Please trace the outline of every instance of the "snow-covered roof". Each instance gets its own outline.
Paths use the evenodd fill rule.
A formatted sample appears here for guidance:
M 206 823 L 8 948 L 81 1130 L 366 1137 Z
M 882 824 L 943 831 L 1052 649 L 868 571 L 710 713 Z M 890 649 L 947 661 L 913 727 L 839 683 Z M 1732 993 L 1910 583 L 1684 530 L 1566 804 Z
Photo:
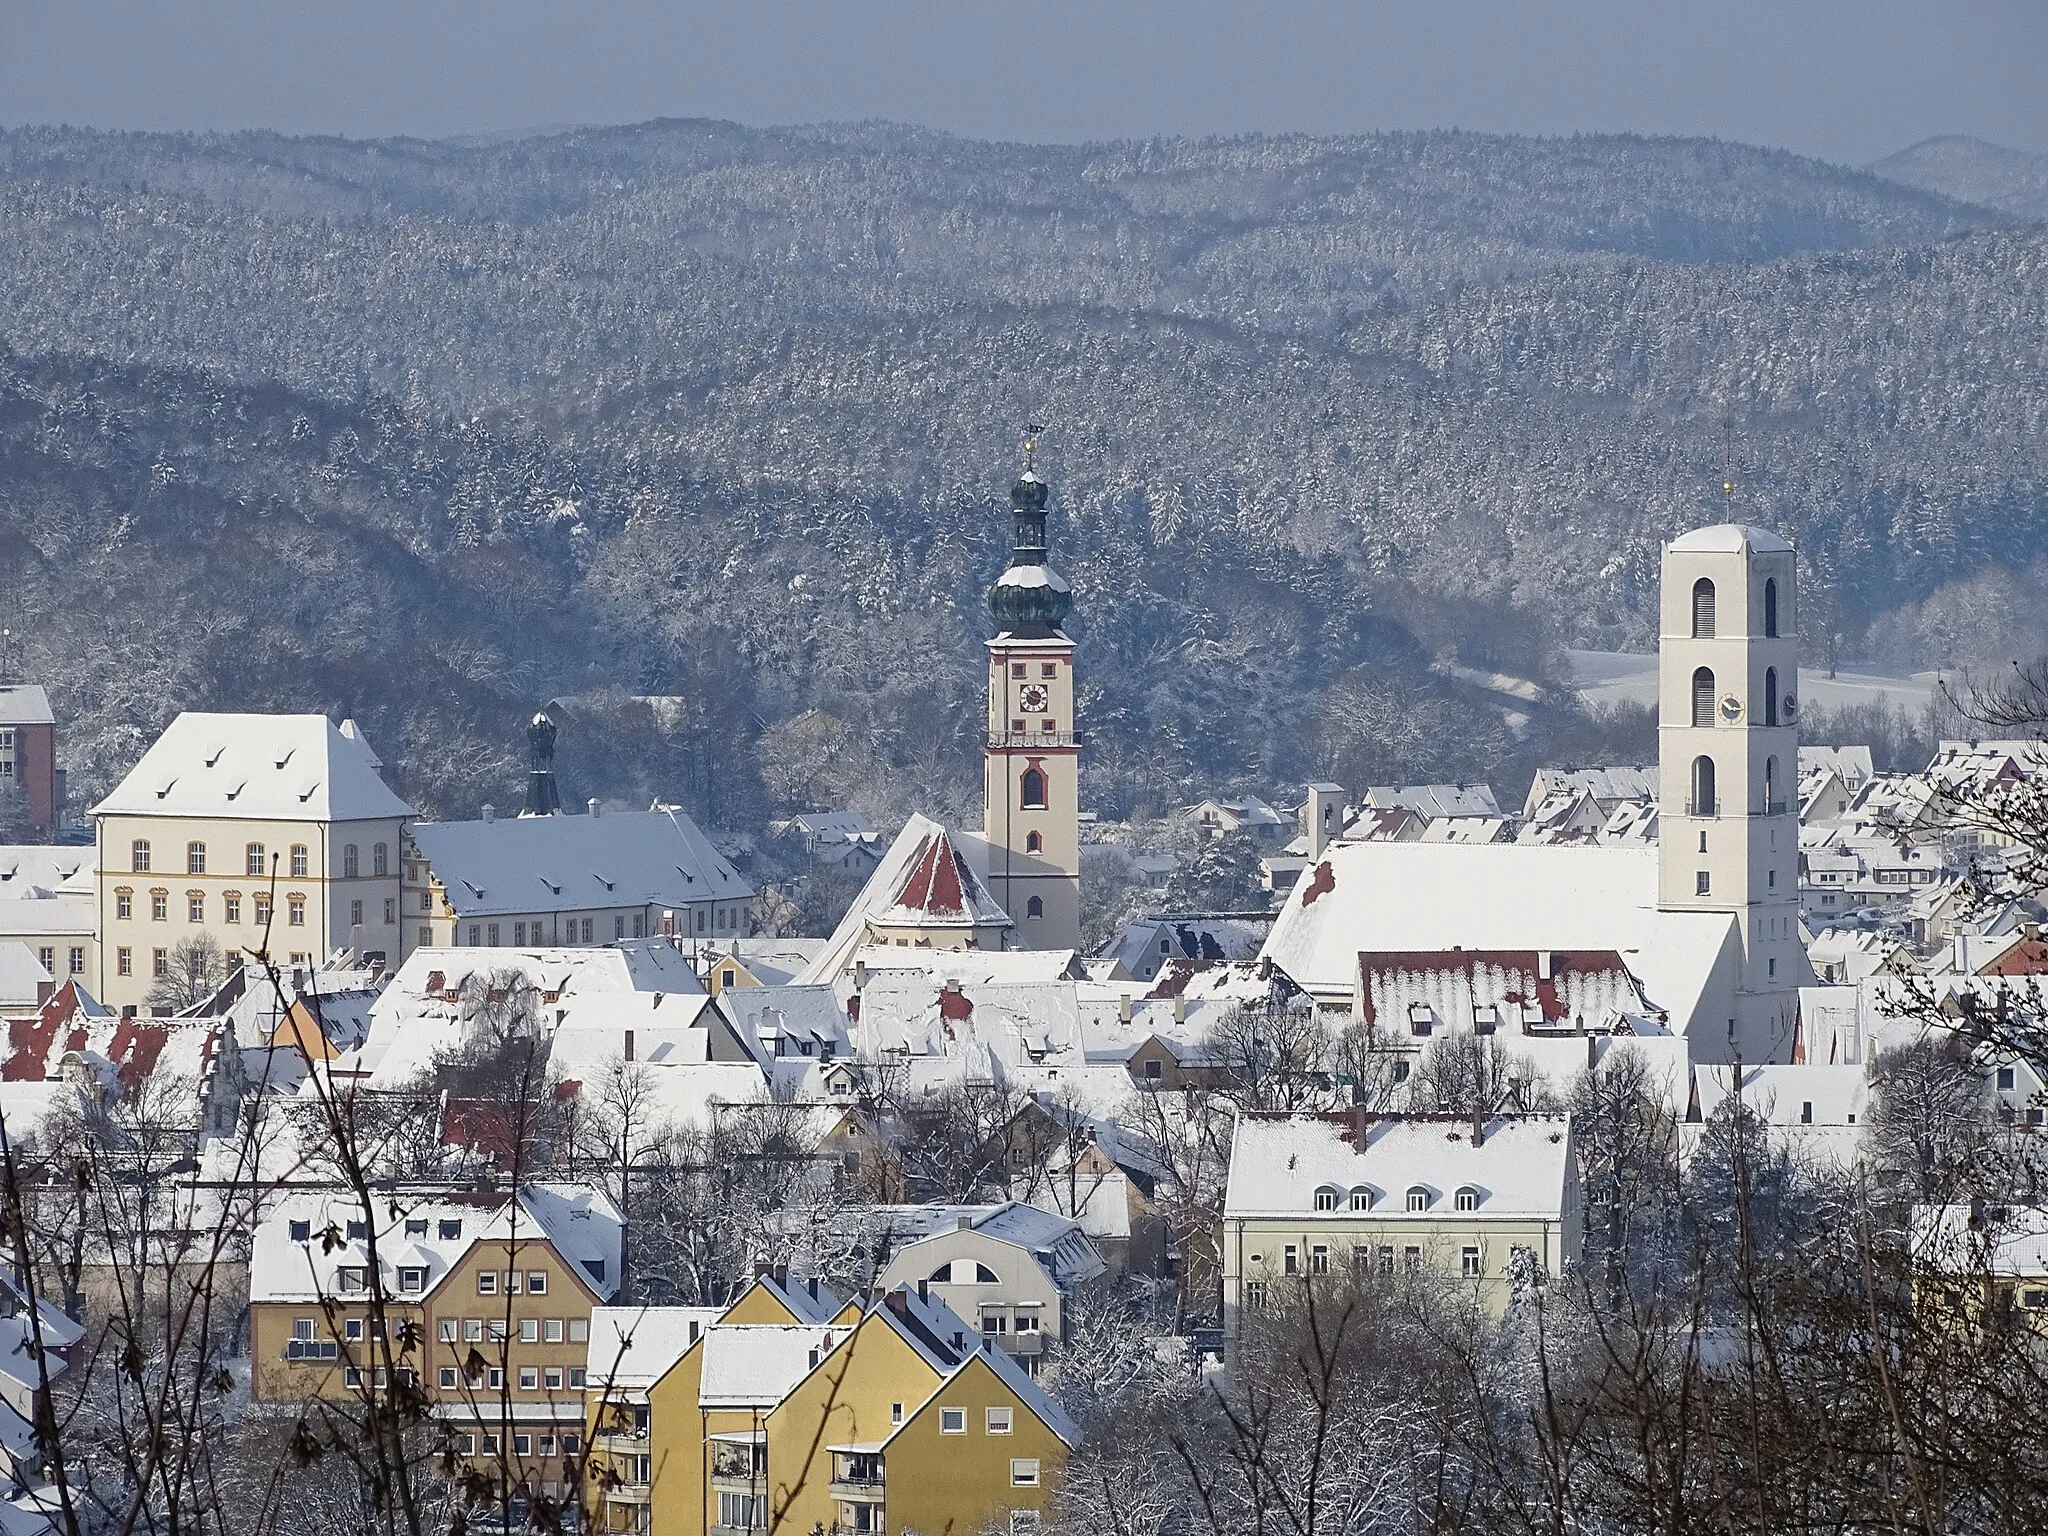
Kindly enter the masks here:
M 65 845 L 0 845 L 0 898 L 43 898 L 66 894 L 91 895 L 95 889 L 95 849 L 89 846 Z
M 1867 1119 L 1868 1081 L 1863 1064 L 1808 1064 L 1755 1065 L 1742 1067 L 1741 1092 L 1743 1108 L 1774 1127 L 1793 1128 L 1809 1125 L 1839 1127 L 1860 1125 Z M 1694 1069 L 1699 1108 L 1703 1117 L 1711 1118 L 1731 1098 L 1735 1090 L 1734 1066 L 1699 1064 Z
M 41 685 L 29 684 L 0 683 L 0 725 L 9 726 L 54 724 L 54 716 L 45 690 Z
M 1692 530 L 1675 539 L 1666 547 L 1671 551 L 1683 553 L 1789 553 L 1794 548 L 1785 538 L 1771 531 L 1736 523 L 1723 523 Z
M 1549 1031 L 1631 1031 L 1650 1011 L 1622 956 L 1614 951 L 1495 951 L 1469 948 L 1431 951 L 1364 951 L 1358 956 L 1362 1020 L 1381 1032 L 1398 1035 L 1428 1034 L 1440 1029 L 1484 1027 L 1507 1035 Z
M 220 1019 L 116 1017 L 73 983 L 67 983 L 30 1017 L 8 1020 L 6 1054 L 0 1061 L 0 1081 L 19 1084 L 50 1081 L 65 1076 L 67 1060 L 76 1064 L 81 1082 L 88 1079 L 109 1090 L 132 1089 L 146 1080 L 183 1082 L 192 1086 L 195 1112 L 218 1067 L 229 1033 Z M 20 947 L 0 944 L 0 956 L 10 947 Z
M 879 913 L 895 904 L 919 857 L 926 854 L 935 838 L 943 836 L 953 843 L 965 844 L 965 838 L 952 838 L 940 824 L 924 816 L 913 813 L 896 836 L 822 949 L 795 979 L 804 984 L 829 983 L 852 967 L 856 951 L 871 943 L 870 923 Z M 999 925 L 1009 926 L 1008 914 L 1002 914 Z M 983 898 L 987 892 L 976 882 Z
M 1261 956 L 1302 987 L 1326 999 L 1351 996 L 1360 952 L 1374 951 L 1444 951 L 1458 946 L 1486 950 L 1617 951 L 1641 986 L 1649 1006 L 1669 1013 L 1672 1029 L 1683 1034 L 1703 1002 L 1723 952 L 1737 943 L 1736 919 L 1729 914 L 1659 911 L 1658 850 L 1653 847 L 1460 846 L 1413 843 L 1362 843 L 1333 846 L 1289 894 Z
M 1318 1190 L 1340 1190 L 1334 1214 L 1342 1215 L 1353 1189 L 1369 1192 L 1369 1213 L 1377 1219 L 1439 1220 L 1455 1210 L 1455 1192 L 1468 1187 L 1477 1193 L 1476 1208 L 1459 1219 L 1560 1219 L 1573 1175 L 1569 1117 L 1561 1115 L 1497 1116 L 1486 1122 L 1484 1138 L 1475 1147 L 1470 1119 L 1452 1116 L 1370 1116 L 1342 1113 L 1326 1115 L 1242 1117 L 1233 1139 L 1224 1212 L 1225 1217 L 1315 1217 Z M 1408 1191 L 1423 1189 L 1426 1205 L 1420 1213 L 1408 1211 Z M 1356 1143 L 1361 1124 L 1366 1138 L 1363 1149 Z
M 41 989 L 53 980 L 50 971 L 41 964 L 36 954 L 26 945 L 16 940 L 0 939 L 0 1007 L 11 1010 L 34 1008 L 42 1001 Z
M 1823 770 L 1835 772 L 1842 777 L 1846 785 L 1852 789 L 1871 776 L 1874 770 L 1871 748 L 1867 745 L 1841 746 L 1801 745 L 1798 750 L 1798 760 L 1801 773 Z
M 850 1326 L 791 1325 L 719 1323 L 705 1331 L 698 1402 L 702 1409 L 741 1408 L 769 1409 L 783 1400 L 851 1331 Z
M 382 781 L 379 761 L 352 719 L 337 726 L 324 715 L 217 714 L 187 711 L 176 718 L 111 794 L 94 807 L 94 813 L 334 822 L 411 817 L 415 810 Z
M 1654 801 L 1658 795 L 1657 767 L 1606 766 L 1578 769 L 1542 768 L 1533 777 L 1529 795 L 1525 800 L 1525 814 L 1543 799 L 1562 792 L 1590 794 L 1605 810 L 1622 801 Z
M 680 906 L 709 901 L 747 901 L 754 890 L 713 847 L 687 815 L 674 809 L 589 815 L 527 816 L 413 825 L 409 833 L 460 918 L 617 907 Z
M 1365 804 L 1382 809 L 1402 806 L 1432 820 L 1445 817 L 1499 818 L 1502 812 L 1490 784 L 1437 784 L 1371 787 L 1366 791 Z
M 1011 926 L 1009 917 L 991 895 L 942 827 L 924 835 L 886 901 L 868 915 L 870 924 L 881 927 L 951 928 L 970 929 Z
M 645 1394 L 725 1312 L 723 1307 L 653 1306 L 600 1306 L 591 1309 L 587 1381 L 592 1392 Z
M 1446 816 L 1432 819 L 1416 841 L 1427 844 L 1489 845 L 1500 841 L 1506 833 L 1507 822 L 1502 818 L 1478 816 Z
M 607 1196 L 593 1186 L 534 1182 L 521 1186 L 517 1196 L 477 1191 L 426 1190 L 379 1193 L 374 1202 L 378 1254 L 390 1295 L 399 1298 L 397 1268 L 426 1269 L 424 1295 L 432 1291 L 478 1241 L 548 1241 L 600 1300 L 612 1295 L 618 1283 L 621 1236 L 619 1213 Z M 248 1270 L 251 1302 L 306 1301 L 340 1297 L 340 1269 L 367 1265 L 367 1238 L 349 1235 L 354 1227 L 367 1225 L 362 1205 L 344 1190 L 290 1191 L 279 1196 L 255 1231 Z M 332 1230 L 343 1239 L 330 1250 L 322 1235 Z
M 1995 1276 L 2019 1279 L 2048 1279 L 2048 1211 L 2036 1206 L 2008 1207 L 1956 1203 L 1939 1206 L 1916 1206 L 1912 1215 L 1916 1255 L 1921 1261 L 1955 1272 L 1985 1271 Z

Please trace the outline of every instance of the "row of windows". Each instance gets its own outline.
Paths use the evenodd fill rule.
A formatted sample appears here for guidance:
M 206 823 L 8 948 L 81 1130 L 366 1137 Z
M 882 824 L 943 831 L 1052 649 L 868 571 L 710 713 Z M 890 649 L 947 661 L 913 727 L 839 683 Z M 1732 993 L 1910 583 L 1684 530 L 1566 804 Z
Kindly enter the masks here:
M 1695 758 L 1692 764 L 1688 814 L 1703 817 L 1719 816 L 1716 763 L 1712 757 L 1704 754 Z M 1786 802 L 1780 799 L 1778 758 L 1773 754 L 1765 759 L 1763 782 L 1763 802 L 1759 812 L 1766 815 L 1777 814 L 1786 809 Z
M 1716 592 L 1714 584 L 1710 579 L 1702 577 L 1695 582 L 1692 591 L 1692 634 L 1694 638 L 1713 638 L 1716 634 Z M 1775 577 L 1765 580 L 1763 595 L 1763 633 L 1766 638 L 1777 638 L 1779 634 L 1779 592 Z
M 522 1366 L 516 1368 L 517 1390 L 526 1392 L 581 1390 L 586 1386 L 586 1368 L 581 1366 L 561 1367 Z M 443 1365 L 438 1369 L 437 1384 L 441 1390 L 502 1391 L 506 1385 L 506 1371 L 499 1367 L 487 1367 L 480 1371 Z
M 437 1324 L 437 1334 L 440 1342 L 451 1344 L 492 1341 L 503 1342 L 509 1338 L 507 1318 L 499 1317 L 440 1318 Z M 518 1319 L 520 1343 L 588 1343 L 588 1318 L 528 1318 Z
M 259 877 L 269 873 L 266 846 L 258 841 L 245 845 L 244 871 L 248 876 Z M 131 870 L 138 873 L 151 871 L 153 854 L 151 840 L 139 838 L 131 842 Z M 187 844 L 187 874 L 204 874 L 208 872 L 208 848 L 206 842 L 194 840 Z M 289 850 L 289 872 L 294 877 L 305 878 L 309 872 L 309 850 L 306 844 L 292 844 Z M 360 874 L 360 852 L 357 844 L 346 844 L 342 852 L 342 878 L 358 878 Z M 371 852 L 372 875 L 381 877 L 389 874 L 389 846 L 380 842 L 373 845 Z
M 1692 676 L 1691 725 L 1696 728 L 1711 728 L 1716 724 L 1717 686 L 1714 672 L 1705 666 L 1696 668 Z M 1761 724 L 1771 727 L 1792 723 L 1788 700 L 1781 704 L 1777 669 L 1770 667 L 1765 669 L 1763 718 Z M 1737 707 L 1730 721 L 1739 718 L 1740 711 Z
M 68 975 L 76 976 L 84 974 L 86 967 L 86 952 L 84 946 L 72 946 L 67 949 Z M 53 946 L 40 946 L 37 951 L 38 962 L 44 970 L 54 977 L 56 973 L 56 954 Z
M 1369 1186 L 1354 1186 L 1347 1192 L 1335 1186 L 1324 1186 L 1315 1191 L 1314 1208 L 1320 1212 L 1336 1211 L 1341 1201 L 1351 1211 L 1357 1212 L 1370 1210 L 1378 1193 Z M 1411 1213 L 1426 1212 L 1435 1201 L 1436 1195 L 1425 1186 L 1418 1185 L 1407 1188 L 1405 1200 L 1406 1210 Z M 1461 1212 L 1475 1211 L 1480 1201 L 1480 1192 L 1473 1186 L 1464 1186 L 1455 1191 L 1454 1199 L 1455 1209 Z
M 557 1438 L 554 1434 L 518 1432 L 511 1435 L 512 1453 L 516 1456 L 552 1457 L 556 1454 Z M 483 1455 L 498 1455 L 500 1440 L 498 1434 L 463 1432 L 452 1436 L 456 1450 L 465 1455 L 477 1455 L 480 1446 Z M 582 1443 L 579 1433 L 566 1433 L 559 1440 L 561 1454 L 572 1457 L 581 1453 Z
M 222 922 L 238 925 L 242 920 L 243 896 L 239 891 L 222 892 Z M 286 897 L 289 926 L 304 926 L 307 898 L 298 892 Z M 151 921 L 167 921 L 170 892 L 159 889 L 149 892 Z M 192 923 L 205 923 L 205 892 L 186 892 L 187 919 Z M 271 898 L 266 892 L 252 898 L 253 921 L 259 926 L 269 924 L 272 915 Z M 133 890 L 116 888 L 116 919 L 130 921 L 133 917 Z M 395 901 L 386 901 L 386 921 L 395 920 Z M 355 922 L 360 922 L 362 903 L 358 901 L 352 904 Z
M 1327 1275 L 1331 1272 L 1330 1247 L 1324 1244 L 1310 1244 L 1305 1271 L 1298 1245 L 1286 1244 L 1280 1257 L 1283 1275 Z M 1353 1275 L 1363 1276 L 1376 1272 L 1386 1277 L 1397 1273 L 1395 1246 L 1361 1244 L 1350 1250 Z M 1459 1255 L 1459 1277 L 1473 1280 L 1484 1275 L 1483 1252 L 1479 1245 L 1463 1245 Z M 1400 1270 L 1414 1275 L 1424 1269 L 1424 1248 L 1419 1244 L 1402 1245 Z M 1263 1309 L 1269 1298 L 1269 1285 L 1263 1280 L 1247 1280 L 1243 1287 L 1246 1306 Z M 1253 1254 L 1255 1262 L 1264 1256 Z
M 590 917 L 560 919 L 559 938 L 551 936 L 550 925 L 543 919 L 468 923 L 468 947 L 497 947 L 505 942 L 504 935 L 509 931 L 513 947 L 603 942 L 598 935 L 598 919 Z M 695 910 L 693 928 L 694 933 L 734 933 L 741 925 L 741 909 L 730 907 Z M 621 941 L 628 937 L 629 918 L 623 914 L 612 915 L 610 941 Z M 646 914 L 637 912 L 630 917 L 630 937 L 637 939 L 647 937 Z M 462 924 L 454 927 L 451 938 L 456 945 L 464 944 Z M 421 943 L 429 943 L 430 929 L 421 928 Z

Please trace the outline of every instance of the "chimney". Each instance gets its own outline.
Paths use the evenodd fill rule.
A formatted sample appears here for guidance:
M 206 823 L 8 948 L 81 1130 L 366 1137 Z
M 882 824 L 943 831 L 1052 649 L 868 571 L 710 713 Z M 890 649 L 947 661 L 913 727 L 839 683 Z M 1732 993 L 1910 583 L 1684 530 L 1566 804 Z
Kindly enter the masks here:
M 1357 1104 L 1353 1110 L 1353 1136 L 1355 1152 L 1364 1152 L 1367 1147 L 1369 1118 L 1369 1112 L 1364 1104 Z
M 1549 981 L 1553 976 L 1553 956 L 1551 951 L 1545 950 L 1539 950 L 1536 957 L 1537 975 L 1538 980 Z
M 971 1231 L 974 1227 L 974 1218 L 970 1215 L 961 1215 L 956 1217 L 956 1230 L 965 1231 Z
M 853 981 L 856 992 L 863 991 L 867 980 L 867 968 L 864 960 L 856 960 L 853 969 Z
M 1120 997 L 1118 1015 L 1121 1022 L 1128 1023 L 1132 1021 L 1133 1015 L 1133 1007 L 1132 998 L 1126 994 Z
M 486 825 L 494 822 L 496 813 L 494 805 L 487 803 L 481 807 L 481 819 Z
M 623 1057 L 628 1062 L 636 1061 L 635 1040 L 635 1030 L 628 1029 L 623 1032 Z
M 962 984 L 959 978 L 947 978 L 942 985 L 942 989 L 946 994 L 959 995 L 962 990 Z
M 599 818 L 603 812 L 600 800 L 594 796 L 587 800 L 587 809 L 589 816 L 593 819 Z
M 1176 994 L 1172 1000 L 1172 1014 L 1173 1022 L 1177 1025 L 1185 1023 L 1186 1019 L 1186 1001 L 1184 995 Z
M 1472 1114 L 1471 1139 L 1473 1147 L 1477 1148 L 1483 1145 L 1485 1137 L 1487 1117 L 1484 1108 L 1475 1107 Z

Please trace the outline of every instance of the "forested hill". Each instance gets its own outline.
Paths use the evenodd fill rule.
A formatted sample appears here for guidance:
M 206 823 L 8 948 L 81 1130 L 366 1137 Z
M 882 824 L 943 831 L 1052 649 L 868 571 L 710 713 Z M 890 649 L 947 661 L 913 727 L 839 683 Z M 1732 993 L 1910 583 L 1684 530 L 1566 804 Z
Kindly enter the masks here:
M 22 530 L 21 607 L 59 698 L 97 747 L 81 784 L 114 765 L 118 740 L 194 704 L 385 708 L 383 749 L 435 809 L 473 809 L 533 697 L 608 690 L 689 700 L 658 730 L 622 704 L 572 795 L 682 783 L 723 821 L 810 799 L 951 802 L 970 797 L 980 588 L 1001 562 L 1000 500 L 1023 421 L 1046 420 L 1060 558 L 1074 576 L 1091 683 L 1091 796 L 1111 812 L 1206 785 L 1387 773 L 1498 773 L 1578 738 L 1565 710 L 1540 710 L 1521 743 L 1448 672 L 1454 661 L 1539 676 L 1559 642 L 1643 642 L 1658 538 L 1724 511 L 1716 487 L 1733 452 L 1740 514 L 1798 535 L 1830 630 L 1845 630 L 2048 533 L 2048 233 L 1926 191 L 1783 154 L 1706 141 L 1429 134 L 1041 147 L 976 144 L 889 126 L 760 131 L 674 122 L 476 145 L 18 131 L 0 134 L 0 340 L 12 353 L 0 516 Z M 113 627 L 151 650 L 151 686 L 131 693 L 87 653 L 125 579 L 148 591 Z M 158 559 L 137 578 L 116 552 L 148 537 Z

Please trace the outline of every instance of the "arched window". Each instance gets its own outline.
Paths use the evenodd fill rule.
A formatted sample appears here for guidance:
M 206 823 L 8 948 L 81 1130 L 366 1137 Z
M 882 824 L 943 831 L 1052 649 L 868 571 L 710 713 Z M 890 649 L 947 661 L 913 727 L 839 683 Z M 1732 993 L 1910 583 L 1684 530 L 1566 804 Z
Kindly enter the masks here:
M 1349 1193 L 1349 1207 L 1352 1211 L 1359 1212 L 1370 1210 L 1374 1193 L 1369 1187 L 1359 1186 L 1351 1189 Z
M 1766 637 L 1775 638 L 1779 635 L 1778 592 L 1777 582 L 1774 578 L 1766 580 L 1763 593 L 1764 633 Z
M 1767 668 L 1765 676 L 1764 725 L 1775 726 L 1779 724 L 1778 713 L 1778 682 L 1775 668 Z
M 1692 637 L 1697 638 L 1713 638 L 1716 632 L 1715 605 L 1715 588 L 1711 580 L 1703 577 L 1695 582 L 1692 591 Z
M 1689 813 L 1698 816 L 1713 816 L 1717 814 L 1717 793 L 1715 763 L 1711 756 L 1701 755 L 1694 760 L 1692 767 L 1691 803 Z
M 1694 672 L 1692 680 L 1692 726 L 1697 727 L 1712 727 L 1714 723 L 1715 699 L 1715 678 L 1710 668 L 1700 667 Z
M 941 1284 L 952 1283 L 953 1263 L 949 1261 L 938 1266 L 927 1279 L 929 1284 Z
M 1429 1192 L 1424 1186 L 1412 1186 L 1406 1192 L 1406 1207 L 1409 1212 L 1416 1213 L 1426 1211 L 1429 1203 Z
M 987 1265 L 977 1262 L 975 1266 L 975 1284 L 995 1284 L 1000 1283 L 997 1273 Z
M 1043 917 L 1043 902 L 1041 897 L 1033 896 L 1027 900 L 1026 914 L 1028 918 L 1037 919 Z
M 389 852 L 387 844 L 380 842 L 373 846 L 373 874 L 380 877 L 389 875 Z
M 1042 851 L 1043 841 L 1041 834 L 1036 831 L 1030 831 L 1026 837 L 1025 847 L 1027 852 L 1036 853 Z
M 1476 1211 L 1478 1200 L 1478 1191 L 1469 1185 L 1458 1189 L 1455 1198 L 1456 1211 L 1471 1212 Z
M 356 878 L 359 873 L 359 854 L 357 845 L 347 844 L 343 851 L 343 878 Z
M 1042 770 L 1035 766 L 1027 768 L 1020 778 L 1020 806 L 1025 809 L 1044 809 L 1047 805 L 1047 778 Z
M 1333 1212 L 1337 1208 L 1338 1192 L 1334 1187 L 1323 1187 L 1316 1190 L 1315 1194 L 1314 1209 L 1320 1212 Z
M 202 874 L 206 872 L 207 855 L 206 844 L 202 841 L 193 841 L 188 844 L 188 874 Z

